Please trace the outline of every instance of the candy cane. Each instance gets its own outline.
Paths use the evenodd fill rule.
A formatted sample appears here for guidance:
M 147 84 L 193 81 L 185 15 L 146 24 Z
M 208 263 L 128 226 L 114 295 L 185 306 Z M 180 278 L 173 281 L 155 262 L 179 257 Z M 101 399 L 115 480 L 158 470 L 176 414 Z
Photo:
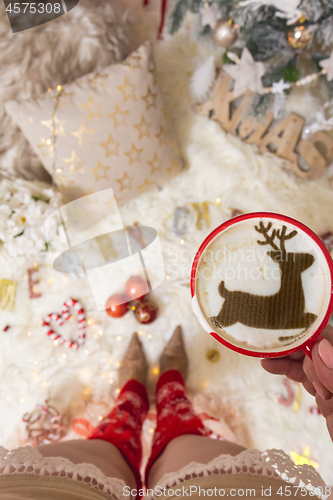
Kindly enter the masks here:
M 84 309 L 78 300 L 70 299 L 64 303 L 61 317 L 59 314 L 53 313 L 50 314 L 44 318 L 43 323 L 44 332 L 54 341 L 58 341 L 62 345 L 76 350 L 85 343 L 86 336 L 85 332 L 86 324 Z M 78 314 L 78 322 L 79 324 L 78 329 L 79 331 L 77 341 L 70 341 L 65 339 L 59 334 L 53 331 L 50 327 L 51 322 L 55 323 L 60 326 L 64 324 L 64 321 L 69 319 L 70 315 L 70 310 L 71 308 L 75 309 Z

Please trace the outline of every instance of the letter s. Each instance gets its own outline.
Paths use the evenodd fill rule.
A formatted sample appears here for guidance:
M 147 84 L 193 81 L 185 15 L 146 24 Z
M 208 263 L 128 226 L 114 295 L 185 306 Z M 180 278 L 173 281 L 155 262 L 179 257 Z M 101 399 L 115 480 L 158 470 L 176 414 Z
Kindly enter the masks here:
M 158 497 L 162 495 L 163 490 L 161 486 L 156 486 L 154 494 L 154 496 L 157 496 Z

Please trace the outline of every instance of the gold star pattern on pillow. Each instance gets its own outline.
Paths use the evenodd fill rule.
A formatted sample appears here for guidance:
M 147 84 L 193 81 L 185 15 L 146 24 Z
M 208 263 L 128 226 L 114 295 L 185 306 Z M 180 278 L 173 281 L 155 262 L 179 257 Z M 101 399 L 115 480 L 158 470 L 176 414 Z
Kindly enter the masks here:
M 24 101 L 6 103 L 6 110 L 20 127 L 43 164 L 65 196 L 65 200 L 69 201 L 91 193 L 112 187 L 118 202 L 124 203 L 148 190 L 162 186 L 169 179 L 179 173 L 182 167 L 177 148 L 168 123 L 161 93 L 156 83 L 151 45 L 147 43 L 142 46 L 123 62 L 99 70 L 37 98 Z

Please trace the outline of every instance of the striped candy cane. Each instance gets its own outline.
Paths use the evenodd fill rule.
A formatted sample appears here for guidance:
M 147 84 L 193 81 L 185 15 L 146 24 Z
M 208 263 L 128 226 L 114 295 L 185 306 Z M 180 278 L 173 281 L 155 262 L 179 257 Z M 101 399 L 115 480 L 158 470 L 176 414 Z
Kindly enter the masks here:
M 54 341 L 58 341 L 62 345 L 76 350 L 85 343 L 86 336 L 85 331 L 86 327 L 86 323 L 84 310 L 82 306 L 78 300 L 70 299 L 64 303 L 62 310 L 62 316 L 56 313 L 52 313 L 47 316 L 43 319 L 43 328 L 45 333 Z M 71 341 L 67 340 L 50 328 L 51 322 L 56 324 L 60 326 L 64 324 L 64 321 L 68 320 L 70 316 L 70 310 L 71 308 L 77 311 L 78 317 L 78 336 L 77 341 Z

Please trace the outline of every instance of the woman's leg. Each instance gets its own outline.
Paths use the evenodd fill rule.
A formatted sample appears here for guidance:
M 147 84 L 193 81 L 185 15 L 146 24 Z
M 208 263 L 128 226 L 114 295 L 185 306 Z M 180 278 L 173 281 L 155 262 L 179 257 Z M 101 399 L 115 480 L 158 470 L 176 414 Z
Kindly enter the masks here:
M 235 456 L 247 448 L 231 442 L 214 440 L 208 437 L 195 435 L 182 435 L 169 442 L 161 455 L 154 463 L 151 468 L 149 475 L 148 484 L 149 488 L 153 488 L 165 474 L 178 471 L 192 462 L 202 463 L 207 464 L 215 458 L 222 454 L 229 454 Z
M 37 448 L 43 457 L 61 457 L 66 458 L 75 464 L 86 463 L 92 464 L 99 468 L 107 477 L 114 477 L 123 480 L 131 489 L 136 487 L 136 482 L 135 477 L 131 469 L 118 449 L 112 444 L 106 441 L 100 440 L 75 440 L 71 441 L 67 441 L 45 445 L 42 445 Z
M 191 404 L 186 395 L 186 389 L 184 381 L 187 373 L 187 357 L 180 327 L 178 327 L 170 341 L 164 350 L 160 360 L 161 374 L 156 390 L 157 425 L 154 437 L 152 452 L 146 471 L 146 486 L 153 488 L 164 474 L 177 471 L 192 462 L 208 463 L 216 457 L 222 454 L 236 455 L 246 448 L 233 443 L 214 440 L 209 438 L 202 422 L 195 414 Z
M 38 447 L 38 451 L 45 457 L 60 457 L 67 458 L 75 464 L 84 463 L 90 463 L 95 465 L 107 476 L 122 479 L 132 488 L 141 489 L 140 467 L 142 456 L 141 435 L 143 422 L 149 406 L 147 393 L 145 386 L 148 367 L 142 346 L 137 334 L 134 334 L 126 352 L 119 371 L 119 384 L 123 386 L 110 413 L 102 421 L 87 440 L 77 440 L 51 444 Z

